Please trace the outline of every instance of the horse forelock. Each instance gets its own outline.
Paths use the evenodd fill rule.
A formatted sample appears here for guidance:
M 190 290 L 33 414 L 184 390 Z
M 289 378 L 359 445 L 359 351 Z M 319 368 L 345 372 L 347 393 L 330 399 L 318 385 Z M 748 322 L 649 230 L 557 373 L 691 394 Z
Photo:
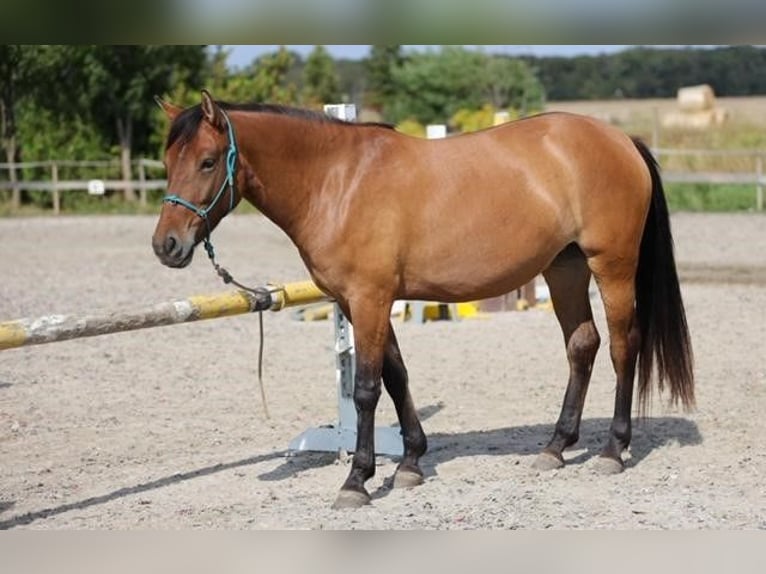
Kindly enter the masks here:
M 182 144 L 186 143 L 192 139 L 198 130 L 203 116 L 200 104 L 184 110 L 175 118 L 170 127 L 166 143 L 166 149 L 170 148 L 177 140 Z

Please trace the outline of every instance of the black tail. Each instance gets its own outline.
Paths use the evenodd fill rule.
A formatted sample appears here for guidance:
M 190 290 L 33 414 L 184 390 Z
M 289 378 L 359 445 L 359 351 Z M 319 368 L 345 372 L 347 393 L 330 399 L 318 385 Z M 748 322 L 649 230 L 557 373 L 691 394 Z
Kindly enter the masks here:
M 652 181 L 652 197 L 640 247 L 640 253 L 636 278 L 636 310 L 641 333 L 641 346 L 639 356 L 639 399 L 640 411 L 644 413 L 650 394 L 650 384 L 655 358 L 657 367 L 658 387 L 661 393 L 667 380 L 669 384 L 672 404 L 678 404 L 679 398 L 686 410 L 694 406 L 694 383 L 692 350 L 674 257 L 674 250 L 667 205 L 657 163 L 650 151 L 642 141 L 634 138 L 634 143 L 648 166 Z

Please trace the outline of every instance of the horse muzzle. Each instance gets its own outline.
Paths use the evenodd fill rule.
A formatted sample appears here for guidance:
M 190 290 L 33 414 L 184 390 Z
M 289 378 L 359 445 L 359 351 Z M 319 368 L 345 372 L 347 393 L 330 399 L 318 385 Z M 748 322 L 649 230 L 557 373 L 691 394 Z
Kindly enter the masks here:
M 185 241 L 178 236 L 175 232 L 170 231 L 163 235 L 159 235 L 155 234 L 152 239 L 152 248 L 162 264 L 172 268 L 182 268 L 188 266 L 192 260 L 194 252 L 194 243 L 190 241 Z

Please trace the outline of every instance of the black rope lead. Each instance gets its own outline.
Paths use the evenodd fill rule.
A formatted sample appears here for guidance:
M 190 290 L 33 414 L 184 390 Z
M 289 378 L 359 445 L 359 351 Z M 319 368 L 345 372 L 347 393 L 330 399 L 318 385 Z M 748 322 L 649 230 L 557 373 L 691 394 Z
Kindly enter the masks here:
M 258 379 L 262 402 L 266 419 L 271 419 L 265 393 L 265 388 L 262 377 L 263 354 L 264 350 L 264 338 L 263 315 L 263 310 L 259 310 L 259 338 L 258 361 Z
M 247 286 L 235 280 L 229 271 L 217 263 L 213 246 L 209 238 L 209 231 L 207 236 L 203 241 L 205 250 L 211 262 L 216 273 L 222 280 L 226 284 L 232 284 L 239 288 L 252 294 L 259 298 L 269 293 L 262 288 L 255 288 Z M 257 371 L 258 381 L 264 412 L 266 419 L 271 419 L 268 407 L 263 380 L 264 329 L 263 316 L 263 309 L 258 309 L 259 319 L 259 339 Z

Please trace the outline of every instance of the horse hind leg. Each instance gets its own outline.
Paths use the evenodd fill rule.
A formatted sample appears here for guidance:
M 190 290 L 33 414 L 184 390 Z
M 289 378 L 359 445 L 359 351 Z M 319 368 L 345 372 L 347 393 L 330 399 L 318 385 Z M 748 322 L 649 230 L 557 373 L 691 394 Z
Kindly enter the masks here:
M 569 375 L 567 387 L 560 414 L 551 440 L 533 463 L 533 467 L 542 470 L 550 470 L 564 466 L 562 451 L 579 440 L 579 430 L 584 404 L 592 372 L 592 368 L 600 343 L 600 337 L 594 322 L 588 292 L 591 274 L 584 255 L 576 245 L 572 244 L 563 250 L 543 273 L 549 288 L 552 303 L 563 334 L 569 367 Z
M 384 385 L 394 404 L 400 425 L 403 439 L 403 457 L 396 470 L 393 483 L 395 488 L 416 486 L 423 482 L 423 473 L 419 466 L 419 458 L 427 451 L 427 440 L 417 415 L 409 389 L 408 376 L 392 326 L 389 326 L 389 337 L 383 361 L 382 376 Z
M 600 290 L 605 312 L 610 341 L 610 354 L 616 378 L 616 388 L 614 412 L 607 442 L 601 452 L 597 467 L 602 473 L 609 474 L 621 472 L 625 467 L 621 454 L 629 445 L 631 438 L 631 414 L 633 389 L 636 364 L 640 346 L 640 332 L 635 311 L 635 280 L 636 262 L 635 258 L 600 255 L 589 259 L 589 265 Z

